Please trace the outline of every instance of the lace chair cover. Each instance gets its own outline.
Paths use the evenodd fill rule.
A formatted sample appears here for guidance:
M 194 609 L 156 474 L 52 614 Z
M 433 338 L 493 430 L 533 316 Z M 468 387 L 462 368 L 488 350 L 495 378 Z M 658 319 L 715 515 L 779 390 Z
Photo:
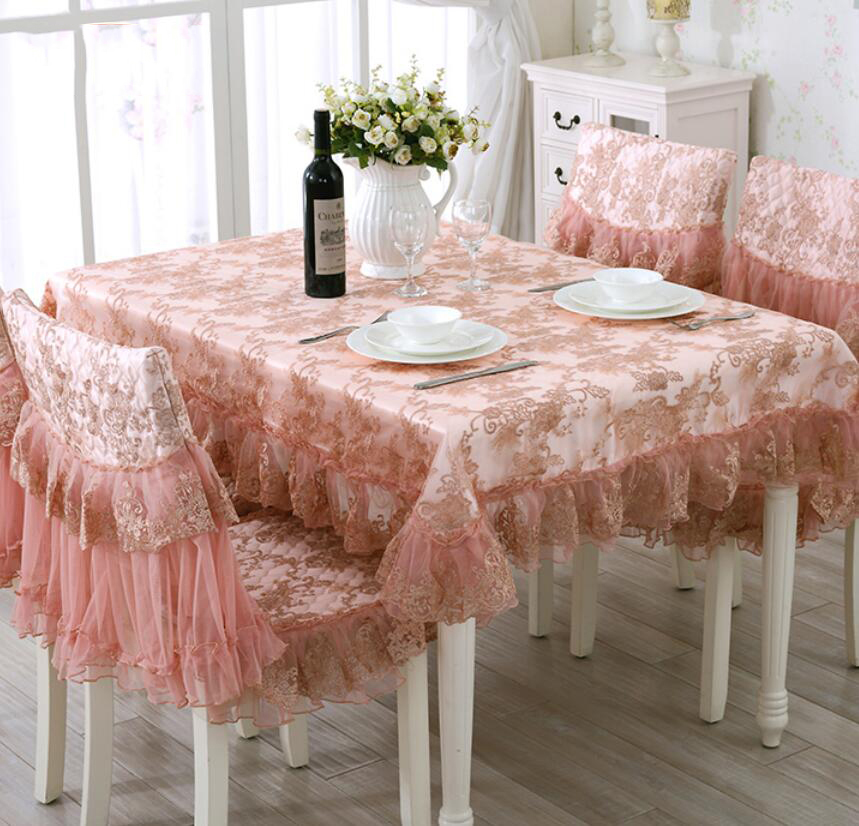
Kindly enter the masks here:
M 381 555 L 358 556 L 345 552 L 342 539 L 330 528 L 308 528 L 299 517 L 268 508 L 248 515 L 229 530 L 246 587 L 287 649 L 282 658 L 266 668 L 261 694 L 271 705 L 301 713 L 318 709 L 324 701 L 362 703 L 396 688 L 402 680 L 398 668 L 427 647 L 425 626 L 421 622 L 393 620 L 381 603 L 382 585 L 375 579 Z
M 264 668 L 281 657 L 284 648 L 243 586 L 226 525 L 237 517 L 210 459 L 194 438 L 166 353 L 159 348 L 135 349 L 111 345 L 74 330 L 40 313 L 20 291 L 2 298 L 2 309 L 13 351 L 28 392 L 12 442 L 11 474 L 24 489 L 23 549 L 20 587 L 13 618 L 20 635 L 41 635 L 45 644 L 54 644 L 54 663 L 61 678 L 84 682 L 112 675 L 124 689 L 145 689 L 150 701 L 207 707 L 214 723 L 237 718 L 236 703 L 247 691 L 262 684 Z M 253 713 L 264 724 L 277 724 L 289 714 L 270 709 Z
M 11 476 L 11 449 L 14 434 L 26 396 L 23 380 L 15 360 L 11 342 L 7 335 L 3 316 L 0 310 L 0 588 L 9 586 L 20 570 L 21 542 L 23 530 L 24 499 L 23 490 Z M 0 301 L 5 294 L 0 290 Z
M 800 167 L 772 158 L 759 156 L 753 159 L 746 184 L 737 228 L 725 256 L 723 271 L 723 287 L 725 296 L 778 311 L 834 329 L 842 336 L 855 354 L 859 356 L 859 180 L 841 177 L 821 170 Z
M 720 266 L 723 249 L 723 217 L 727 195 L 736 165 L 736 154 L 726 149 L 715 149 L 668 142 L 589 122 L 583 126 L 574 165 L 560 205 L 547 224 L 544 240 L 556 251 L 594 260 L 607 266 L 638 266 L 657 270 L 670 280 L 711 292 L 718 292 Z

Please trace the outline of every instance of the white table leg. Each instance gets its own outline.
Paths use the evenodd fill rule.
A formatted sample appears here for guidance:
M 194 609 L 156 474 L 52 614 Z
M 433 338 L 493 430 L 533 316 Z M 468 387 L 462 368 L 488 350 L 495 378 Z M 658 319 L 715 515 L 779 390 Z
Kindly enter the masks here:
M 857 565 L 857 549 L 859 549 L 859 531 L 857 531 L 857 521 L 853 521 L 846 530 L 844 554 L 844 584 L 845 634 L 848 663 L 852 666 L 859 666 L 859 618 L 857 614 L 856 595 L 859 590 L 859 565 Z
M 734 551 L 733 584 L 732 607 L 736 608 L 741 606 L 743 601 L 743 558 L 742 553 L 737 545 L 736 538 L 731 540 Z
M 695 587 L 696 581 L 693 562 L 686 558 L 676 546 L 671 546 L 671 554 L 674 579 L 676 588 L 680 590 L 689 590 Z
M 596 546 L 591 543 L 585 543 L 574 552 L 572 573 L 571 598 L 570 653 L 579 658 L 588 656 L 593 652 L 596 628 L 597 596 L 599 561 L 599 552 Z
M 207 710 L 203 708 L 193 708 L 194 763 L 194 826 L 228 826 L 228 816 L 229 754 L 228 747 L 227 729 L 225 725 L 216 725 L 208 722 Z
M 114 712 L 113 681 L 107 677 L 85 684 L 85 742 L 81 812 L 81 826 L 107 826 L 109 817 L 112 777 L 113 732 Z
M 239 708 L 239 714 L 249 716 L 242 716 L 235 724 L 236 731 L 239 737 L 243 739 L 252 739 L 259 735 L 259 730 L 250 717 L 253 707 L 253 696 L 247 696 L 242 699 Z
M 724 718 L 728 688 L 733 582 L 733 570 L 735 559 L 735 544 L 729 541 L 714 550 L 707 564 L 707 574 L 705 596 L 705 609 L 699 715 L 703 720 L 713 723 Z
M 475 651 L 475 619 L 470 619 L 463 623 L 451 625 L 440 623 L 438 627 L 438 664 L 442 786 L 442 804 L 438 821 L 439 826 L 473 826 L 474 818 L 470 803 Z
M 283 752 L 288 765 L 292 768 L 300 768 L 309 765 L 309 755 L 308 714 L 296 715 L 294 720 L 288 724 L 280 727 L 280 739 Z
M 798 487 L 771 485 L 766 489 L 763 532 L 762 656 L 761 685 L 758 696 L 757 721 L 761 730 L 763 746 L 773 748 L 780 744 L 781 736 L 788 723 L 788 697 L 786 689 L 786 677 L 794 572 L 798 502 Z
M 429 720 L 428 697 L 427 655 L 425 651 L 409 661 L 404 668 L 406 682 L 399 688 L 397 698 L 399 750 L 400 798 L 401 826 L 431 826 Z
M 550 631 L 552 622 L 553 604 L 554 564 L 552 559 L 545 559 L 540 562 L 540 567 L 529 574 L 529 632 L 532 637 L 545 637 Z
M 52 802 L 62 794 L 64 777 L 64 758 L 66 738 L 67 687 L 65 681 L 59 680 L 52 664 L 53 646 L 45 647 L 37 646 L 37 720 L 34 794 L 37 801 L 46 804 Z

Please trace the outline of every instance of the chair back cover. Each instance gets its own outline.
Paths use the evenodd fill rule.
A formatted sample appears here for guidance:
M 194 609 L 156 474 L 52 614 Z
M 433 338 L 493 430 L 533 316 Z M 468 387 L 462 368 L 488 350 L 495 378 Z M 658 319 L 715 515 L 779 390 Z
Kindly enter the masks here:
M 23 491 L 11 475 L 11 448 L 14 434 L 26 396 L 23 380 L 15 360 L 12 345 L 7 333 L 1 310 L 0 313 L 0 587 L 8 587 L 19 573 L 24 504 Z M 4 294 L 0 289 L 0 301 Z
M 837 330 L 855 353 L 859 355 L 859 180 L 843 177 L 820 170 L 800 167 L 772 158 L 760 156 L 753 159 L 744 192 L 737 229 L 725 255 L 723 271 L 724 294 L 729 297 L 781 312 Z
M 723 217 L 737 156 L 731 150 L 707 148 L 669 142 L 594 123 L 583 125 L 574 165 L 560 205 L 548 222 L 544 239 L 553 250 L 592 259 L 608 266 L 638 266 L 660 271 L 667 279 L 711 292 L 718 292 L 720 265 L 724 245 Z
M 235 706 L 248 689 L 261 685 L 263 669 L 281 655 L 283 647 L 242 585 L 226 525 L 236 519 L 232 504 L 207 454 L 196 441 L 167 355 L 161 348 L 125 348 L 90 337 L 39 312 L 20 290 L 1 299 L 6 328 L 28 393 L 12 443 L 11 473 L 25 491 L 21 579 L 13 620 L 21 634 L 44 636 L 44 643 L 54 644 L 54 662 L 61 678 L 85 681 L 112 675 L 123 688 L 145 689 L 151 701 L 207 707 L 215 722 L 236 718 Z

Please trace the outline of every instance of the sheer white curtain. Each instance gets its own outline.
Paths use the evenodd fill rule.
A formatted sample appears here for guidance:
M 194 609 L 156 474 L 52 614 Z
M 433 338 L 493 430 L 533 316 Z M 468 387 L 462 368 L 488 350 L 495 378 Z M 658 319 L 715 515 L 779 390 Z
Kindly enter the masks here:
M 487 198 L 493 205 L 493 230 L 513 238 L 532 241 L 534 232 L 533 213 L 532 136 L 527 82 L 520 67 L 523 62 L 540 59 L 540 44 L 528 0 L 396 0 L 408 4 L 440 7 L 449 6 L 468 6 L 473 8 L 478 22 L 476 33 L 469 46 L 468 75 L 468 105 L 479 107 L 479 117 L 492 123 L 488 138 L 491 150 L 479 156 L 458 156 L 456 163 L 460 176 L 459 197 Z

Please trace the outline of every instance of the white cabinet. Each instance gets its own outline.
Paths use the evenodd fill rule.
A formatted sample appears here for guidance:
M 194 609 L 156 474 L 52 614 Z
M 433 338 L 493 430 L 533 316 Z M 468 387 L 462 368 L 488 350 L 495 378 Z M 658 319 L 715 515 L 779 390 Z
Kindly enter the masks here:
M 560 58 L 522 65 L 533 87 L 534 175 L 536 240 L 541 244 L 546 220 L 558 203 L 573 162 L 581 124 L 592 121 L 677 142 L 732 149 L 738 154 L 737 174 L 730 195 L 725 219 L 727 232 L 732 233 L 749 163 L 749 101 L 754 75 L 746 72 L 689 64 L 690 75 L 677 78 L 657 78 L 648 76 L 648 70 L 659 58 L 625 53 L 626 65 L 617 68 L 596 69 L 585 66 L 586 54 Z

